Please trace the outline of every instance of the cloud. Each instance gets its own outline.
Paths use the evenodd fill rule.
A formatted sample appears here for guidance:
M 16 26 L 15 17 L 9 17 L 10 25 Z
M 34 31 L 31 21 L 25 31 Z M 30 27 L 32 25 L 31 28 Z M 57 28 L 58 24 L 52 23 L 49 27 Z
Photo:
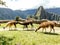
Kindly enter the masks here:
M 48 1 L 50 3 L 46 4 L 46 6 L 44 7 L 49 8 L 60 7 L 60 0 L 52 0 Z
M 15 9 L 13 10 L 18 9 L 22 10 L 31 9 L 38 8 L 40 6 L 44 6 L 44 8 L 49 8 L 56 7 L 60 7 L 60 0 L 3 0 L 7 2 L 6 3 L 8 7 L 8 8 Z

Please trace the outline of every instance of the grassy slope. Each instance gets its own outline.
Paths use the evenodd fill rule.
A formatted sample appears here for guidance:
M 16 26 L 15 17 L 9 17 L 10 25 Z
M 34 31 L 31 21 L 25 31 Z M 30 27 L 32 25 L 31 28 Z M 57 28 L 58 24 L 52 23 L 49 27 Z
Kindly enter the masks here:
M 55 45 L 60 44 L 60 35 L 56 34 L 45 34 L 40 32 L 28 31 L 2 31 L 1 33 L 0 31 L 0 35 L 2 35 L 8 37 L 14 37 L 12 44 L 13 45 L 16 43 L 18 43 L 22 45 Z
M 2 35 L 8 37 L 8 38 L 13 37 L 13 40 L 11 45 L 16 45 L 14 44 L 19 43 L 21 45 L 60 45 L 60 34 L 55 34 L 57 33 L 53 34 L 55 33 L 42 33 L 38 31 L 39 32 L 29 31 L 1 31 L 0 33 L 0 37 Z M 20 27 L 20 26 L 19 25 L 19 27 Z

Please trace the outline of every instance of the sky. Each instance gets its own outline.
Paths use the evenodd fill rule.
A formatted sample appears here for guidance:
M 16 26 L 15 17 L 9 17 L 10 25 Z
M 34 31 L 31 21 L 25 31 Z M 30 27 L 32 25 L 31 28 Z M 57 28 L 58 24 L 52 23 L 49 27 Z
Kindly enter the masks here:
M 45 8 L 56 8 L 60 7 L 60 0 L 2 0 L 6 2 L 6 5 L 9 7 L 1 6 L 0 7 L 2 7 L 9 8 L 15 10 L 20 9 L 18 10 L 22 10 L 35 9 L 39 7 L 39 6 L 43 6 Z

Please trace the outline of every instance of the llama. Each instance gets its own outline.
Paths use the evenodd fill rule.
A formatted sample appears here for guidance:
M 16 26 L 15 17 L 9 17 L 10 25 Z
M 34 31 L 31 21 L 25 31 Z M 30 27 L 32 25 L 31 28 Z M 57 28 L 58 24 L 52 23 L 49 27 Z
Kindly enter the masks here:
M 25 26 L 22 28 L 25 28 L 26 27 L 27 29 L 29 24 L 33 27 L 32 21 L 28 21 L 27 23 L 27 21 L 25 22 L 13 21 L 9 21 L 4 28 L 3 26 L 3 30 L 4 29 L 9 26 L 9 31 L 14 24 L 15 30 L 17 28 L 16 25 L 16 24 L 20 24 Z
M 33 23 L 31 22 L 19 22 L 20 25 L 24 25 L 23 29 L 25 28 L 29 29 L 28 28 L 29 23 L 33 28 Z
M 14 24 L 15 28 L 16 28 L 17 21 L 10 21 L 6 24 L 6 26 L 2 28 L 5 29 L 7 27 L 9 27 L 9 31 Z
M 49 22 L 44 22 L 40 24 L 40 25 L 36 30 L 35 32 L 41 28 L 42 28 L 44 29 L 44 27 L 46 32 L 46 28 L 50 27 L 50 33 L 52 30 L 52 28 L 55 33 L 54 25 L 55 27 L 56 23 L 52 21 L 47 21 Z
M 26 28 L 28 29 L 28 25 L 30 24 L 32 29 L 33 27 L 33 19 L 29 18 L 27 18 L 24 22 L 20 22 L 21 25 L 24 25 L 23 29 Z

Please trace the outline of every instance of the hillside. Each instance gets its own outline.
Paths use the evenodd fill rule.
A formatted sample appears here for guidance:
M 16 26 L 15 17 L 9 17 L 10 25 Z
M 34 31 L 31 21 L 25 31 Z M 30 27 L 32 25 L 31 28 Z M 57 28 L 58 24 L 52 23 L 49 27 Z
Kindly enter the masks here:
M 0 19 L 4 19 L 2 20 L 7 19 L 15 19 L 16 16 L 18 16 L 25 19 L 27 16 L 28 15 L 35 15 L 35 14 L 37 10 L 38 9 L 32 9 L 23 11 L 19 10 L 14 10 L 6 8 L 0 8 Z M 49 9 L 45 9 L 46 12 L 50 12 L 60 15 L 60 8 L 53 8 Z
M 47 12 L 52 12 L 57 14 L 60 15 L 60 8 L 49 8 L 51 9 L 46 9 Z
M 52 9 L 47 9 L 45 10 L 43 6 L 40 6 L 37 10 L 35 14 L 36 19 L 40 19 L 38 20 L 43 19 L 56 20 L 60 20 L 60 15 L 58 15 L 59 10 L 55 9 L 56 10 Z

